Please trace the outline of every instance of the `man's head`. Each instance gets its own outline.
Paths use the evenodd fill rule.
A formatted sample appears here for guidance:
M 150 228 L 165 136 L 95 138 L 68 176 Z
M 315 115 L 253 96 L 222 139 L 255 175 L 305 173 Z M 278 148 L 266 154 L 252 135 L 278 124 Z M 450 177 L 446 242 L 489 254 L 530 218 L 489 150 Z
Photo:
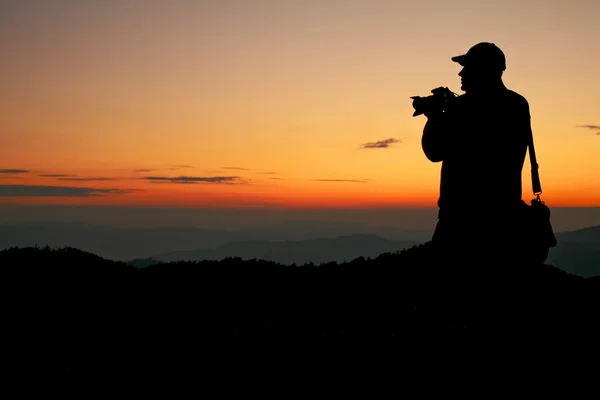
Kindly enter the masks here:
M 506 68 L 506 61 L 504 53 L 495 44 L 487 42 L 481 42 L 470 48 L 466 54 L 454 57 L 452 57 L 452 61 L 459 63 L 463 68 L 458 75 L 461 76 L 461 90 L 467 92 L 471 91 L 484 90 L 501 82 L 503 72 Z

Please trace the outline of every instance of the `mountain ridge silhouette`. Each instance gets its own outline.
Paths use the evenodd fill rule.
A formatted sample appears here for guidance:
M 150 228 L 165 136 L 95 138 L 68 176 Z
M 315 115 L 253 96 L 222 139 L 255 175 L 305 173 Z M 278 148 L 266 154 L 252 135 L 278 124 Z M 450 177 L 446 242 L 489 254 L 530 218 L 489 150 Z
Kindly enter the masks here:
M 248 351 L 272 352 L 407 352 L 417 346 L 447 346 L 484 351 L 500 345 L 531 350 L 533 346 L 570 347 L 582 342 L 589 349 L 595 346 L 600 332 L 595 316 L 600 310 L 597 299 L 600 277 L 584 278 L 569 274 L 549 264 L 521 269 L 509 265 L 491 272 L 492 281 L 480 282 L 480 293 L 463 304 L 470 313 L 466 322 L 460 311 L 464 306 L 452 301 L 453 280 L 437 278 L 441 271 L 431 257 L 430 242 L 394 253 L 385 253 L 373 258 L 360 257 L 345 263 L 306 264 L 294 267 L 257 259 L 247 260 L 231 257 L 219 261 L 173 262 L 138 268 L 73 248 L 15 247 L 0 251 L 0 313 L 4 327 L 0 332 L 0 357 L 3 366 L 34 365 L 57 369 L 84 370 L 93 366 L 109 366 L 113 368 L 170 363 L 182 363 L 184 359 L 202 359 L 208 354 L 233 355 Z
M 351 235 L 347 233 L 335 233 L 336 228 L 331 228 L 331 235 L 319 235 L 306 232 L 294 233 L 284 222 L 285 230 L 279 231 L 271 226 L 261 231 L 241 231 L 217 230 L 189 227 L 185 228 L 115 228 L 91 224 L 66 222 L 58 223 L 39 223 L 13 224 L 0 225 L 0 249 L 16 246 L 26 247 L 31 246 L 72 247 L 84 250 L 112 260 L 123 260 L 144 267 L 152 263 L 149 258 L 176 251 L 195 251 L 203 249 L 212 249 L 232 242 L 252 240 L 261 240 L 265 241 L 330 239 L 334 237 Z M 565 271 L 586 277 L 591 277 L 600 274 L 600 225 L 581 229 L 557 232 L 558 246 L 550 250 L 548 262 L 558 266 Z M 419 240 L 415 238 L 411 239 L 411 231 L 389 231 L 383 230 L 384 234 L 369 232 L 351 232 L 360 235 L 378 235 L 388 240 L 396 240 L 417 243 L 425 243 L 429 239 Z M 327 247 L 323 246 L 323 254 L 314 259 L 315 262 L 350 259 L 361 254 L 369 257 L 367 242 L 362 253 L 355 251 L 349 245 L 347 254 L 327 256 Z M 308 259 L 301 257 L 295 260 L 275 258 L 275 260 L 290 262 L 303 262 Z M 265 255 L 250 251 L 248 257 L 260 257 Z M 315 225 L 313 220 L 306 229 Z M 225 252 L 217 256 L 232 255 Z M 427 235 L 417 232 L 422 238 Z M 391 250 L 384 247 L 382 252 Z

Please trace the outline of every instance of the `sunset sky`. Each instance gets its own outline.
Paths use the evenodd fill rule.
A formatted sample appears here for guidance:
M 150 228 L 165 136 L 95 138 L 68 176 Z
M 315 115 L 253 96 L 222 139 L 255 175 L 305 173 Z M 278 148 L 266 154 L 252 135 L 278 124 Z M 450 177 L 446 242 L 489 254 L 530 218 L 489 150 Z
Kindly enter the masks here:
M 313 207 L 434 206 L 438 196 L 440 164 L 427 161 L 419 144 L 425 117 L 412 117 L 411 95 L 429 95 L 432 88 L 444 85 L 460 93 L 459 65 L 449 59 L 481 41 L 495 42 L 506 54 L 505 84 L 529 100 L 544 197 L 550 206 L 600 206 L 600 51 L 600 0 L 418 0 L 163 0 L 4 0 L 0 2 L 0 48 L 2 56 L 0 79 L 0 204 L 46 204 L 235 207 Z M 523 167 L 524 199 L 532 198 L 528 159 Z

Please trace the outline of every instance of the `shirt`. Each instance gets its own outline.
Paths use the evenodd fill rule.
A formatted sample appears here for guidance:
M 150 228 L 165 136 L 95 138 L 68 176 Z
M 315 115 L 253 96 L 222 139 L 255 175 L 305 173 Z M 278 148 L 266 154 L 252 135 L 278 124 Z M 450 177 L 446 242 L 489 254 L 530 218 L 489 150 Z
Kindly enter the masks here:
M 444 113 L 429 116 L 423 132 L 422 143 L 423 152 L 431 162 L 442 162 L 440 181 L 440 195 L 438 201 L 441 215 L 448 213 L 463 215 L 478 213 L 486 209 L 488 213 L 492 206 L 500 213 L 521 202 L 522 192 L 522 170 L 528 144 L 532 137 L 530 112 L 528 102 L 524 97 L 502 85 L 499 89 L 485 93 L 475 95 L 468 93 L 456 97 Z

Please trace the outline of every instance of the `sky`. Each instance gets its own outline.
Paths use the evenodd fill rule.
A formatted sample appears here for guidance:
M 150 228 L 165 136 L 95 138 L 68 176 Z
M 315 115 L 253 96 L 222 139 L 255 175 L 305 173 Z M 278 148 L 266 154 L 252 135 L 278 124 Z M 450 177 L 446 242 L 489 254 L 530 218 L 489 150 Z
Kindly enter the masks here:
M 449 60 L 482 40 L 496 43 L 506 54 L 505 84 L 529 100 L 544 200 L 552 207 L 600 207 L 600 114 L 600 53 L 595 51 L 600 33 L 600 2 L 593 0 L 412 1 L 396 0 L 168 0 L 0 0 L 0 8 L 0 205 L 27 205 L 234 208 L 331 208 L 434 207 L 438 197 L 440 164 L 427 161 L 419 144 L 426 117 L 412 117 L 411 95 L 429 95 L 431 89 L 442 85 L 460 93 L 459 65 Z M 523 169 L 523 198 L 530 199 L 531 185 L 528 158 Z

